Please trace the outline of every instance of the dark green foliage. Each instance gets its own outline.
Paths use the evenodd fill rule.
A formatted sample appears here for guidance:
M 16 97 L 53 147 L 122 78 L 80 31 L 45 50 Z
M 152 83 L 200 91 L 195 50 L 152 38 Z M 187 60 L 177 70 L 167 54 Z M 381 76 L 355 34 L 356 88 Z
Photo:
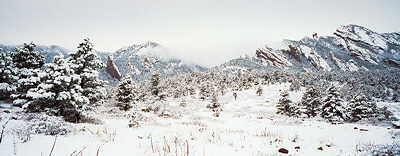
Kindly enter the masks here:
M 256 92 L 257 95 L 260 96 L 263 94 L 263 90 L 261 86 L 259 86 Z
M 296 80 L 292 80 L 292 82 L 290 86 L 289 85 L 289 90 L 292 91 L 296 91 L 300 90 L 301 87 L 300 82 L 299 82 Z
M 280 95 L 281 97 L 278 102 L 276 106 L 278 110 L 277 109 L 277 114 L 281 114 L 290 116 L 294 116 L 298 109 L 297 107 L 293 105 L 293 103 L 289 98 L 289 93 L 286 91 L 282 91 Z
M 27 91 L 27 96 L 33 100 L 26 105 L 26 110 L 30 112 L 39 112 L 46 111 L 50 113 L 55 115 L 64 116 L 65 120 L 73 122 L 78 122 L 81 118 L 81 117 L 86 115 L 85 112 L 89 103 L 89 99 L 81 94 L 82 89 L 79 84 L 81 80 L 78 74 L 77 76 L 72 69 L 75 64 L 71 64 L 66 60 L 61 57 L 63 56 L 56 56 L 53 63 L 49 63 L 45 65 L 46 67 L 45 71 L 39 74 L 40 76 L 36 77 L 42 82 L 37 86 Z
M 123 78 L 119 84 L 118 88 L 117 97 L 117 105 L 121 110 L 125 110 L 126 111 L 130 109 L 134 103 L 134 97 L 135 99 L 134 91 L 134 87 L 131 79 L 130 76 L 127 76 Z
M 333 122 L 346 120 L 348 119 L 348 115 L 346 109 L 345 105 L 344 107 L 344 102 L 335 86 L 331 86 L 327 91 L 328 92 L 327 96 L 323 101 L 321 116 L 326 119 Z
M 211 97 L 211 102 L 208 106 L 207 104 L 207 108 L 209 108 L 213 113 L 214 111 L 214 115 L 215 117 L 219 117 L 219 116 L 222 110 L 222 107 L 218 100 L 218 98 L 217 94 L 213 94 L 212 99 Z
M 12 59 L 4 52 L 0 49 L 0 100 L 9 99 L 11 94 L 15 92 L 16 88 L 16 77 L 13 75 L 16 75 L 16 71 L 12 62 Z
M 299 114 L 304 114 L 308 116 L 309 117 L 313 117 L 317 116 L 320 110 L 321 102 L 321 96 L 319 92 L 315 87 L 312 86 L 307 89 L 307 90 L 304 94 L 299 104 L 300 109 L 299 110 Z
M 31 69 L 36 69 L 40 68 L 44 65 L 45 61 L 44 57 L 40 52 L 36 51 L 35 50 L 36 45 L 33 43 L 28 44 L 24 43 L 24 46 L 21 48 L 16 48 L 15 51 L 11 55 L 14 66 L 17 68 L 24 69 L 22 68 Z
M 159 88 L 160 78 L 160 74 L 156 72 L 154 72 L 151 79 L 151 92 L 153 96 L 158 96 L 160 92 L 160 86 Z
M 29 89 L 37 87 L 41 81 L 38 79 L 38 75 L 40 72 L 45 60 L 43 55 L 39 52 L 35 50 L 35 44 L 31 43 L 29 44 L 24 44 L 24 47 L 20 48 L 16 48 L 14 52 L 10 54 L 15 68 L 15 72 L 13 73 L 16 80 L 17 81 L 16 90 L 11 96 L 14 100 L 13 102 L 15 106 L 21 107 L 28 102 L 32 100 L 32 99 L 26 96 Z
M 105 92 L 104 88 L 105 82 L 99 79 L 97 70 L 104 68 L 105 64 L 101 62 L 101 61 L 94 51 L 93 46 L 89 39 L 84 39 L 84 41 L 78 45 L 78 50 L 74 53 L 70 54 L 70 57 L 68 58 L 69 62 L 75 65 L 73 69 L 77 75 L 81 77 L 80 85 L 83 90 L 83 95 L 89 98 L 90 104 L 94 104 L 102 100 L 104 96 Z
M 377 107 L 375 102 L 371 102 L 373 101 L 365 96 L 366 95 L 360 94 L 351 100 L 349 104 L 349 111 L 351 112 L 351 116 L 354 121 L 357 121 L 362 119 L 365 118 L 373 117 L 378 111 Z

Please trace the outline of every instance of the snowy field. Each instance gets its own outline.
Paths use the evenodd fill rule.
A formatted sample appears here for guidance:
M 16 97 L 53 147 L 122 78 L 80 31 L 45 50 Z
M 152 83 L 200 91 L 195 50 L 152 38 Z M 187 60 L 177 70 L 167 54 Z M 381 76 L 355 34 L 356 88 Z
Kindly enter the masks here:
M 291 118 L 281 115 L 277 115 L 275 106 L 279 98 L 280 91 L 289 88 L 289 84 L 263 86 L 263 96 L 257 96 L 254 89 L 238 92 L 238 100 L 234 99 L 230 91 L 218 100 L 223 104 L 223 110 L 220 117 L 214 117 L 206 105 L 210 102 L 207 100 L 203 101 L 195 97 L 185 97 L 186 106 L 180 106 L 182 99 L 168 99 L 166 105 L 163 109 L 171 115 L 162 117 L 152 113 L 142 113 L 143 119 L 139 128 L 128 128 L 128 112 L 121 112 L 117 108 L 109 106 L 101 107 L 95 117 L 101 120 L 101 124 L 88 123 L 72 124 L 64 123 L 56 117 L 50 117 L 44 118 L 59 124 L 59 126 L 70 132 L 65 135 L 54 136 L 41 134 L 29 134 L 28 129 L 45 129 L 46 123 L 29 126 L 32 122 L 41 122 L 33 120 L 16 117 L 20 113 L 18 109 L 9 107 L 7 103 L 1 102 L 1 116 L 0 126 L 5 124 L 8 118 L 15 118 L 7 123 L 4 130 L 3 139 L 0 145 L 0 156 L 16 155 L 20 156 L 37 155 L 52 155 L 56 156 L 73 155 L 95 156 L 100 155 L 108 156 L 145 155 L 198 156 L 242 155 L 259 156 L 282 155 L 371 155 L 383 153 L 372 153 L 376 151 L 399 151 L 400 129 L 395 129 L 390 122 L 379 121 L 362 121 L 355 123 L 332 124 L 320 118 L 305 119 Z M 398 119 L 400 116 L 400 103 L 379 103 L 379 106 L 388 106 Z M 299 101 L 305 89 L 298 92 L 290 92 L 290 97 L 294 102 Z M 281 148 L 287 149 L 288 154 L 280 153 Z M 63 130 L 58 134 L 63 134 Z

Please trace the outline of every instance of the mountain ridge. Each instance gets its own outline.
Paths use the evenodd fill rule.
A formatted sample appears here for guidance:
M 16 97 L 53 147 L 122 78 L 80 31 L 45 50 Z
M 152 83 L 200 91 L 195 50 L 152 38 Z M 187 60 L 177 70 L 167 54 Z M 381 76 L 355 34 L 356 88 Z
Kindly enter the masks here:
M 265 66 L 270 66 L 282 69 L 293 69 L 311 71 L 348 71 L 369 70 L 391 68 L 400 68 L 400 33 L 396 32 L 388 33 L 378 33 L 364 27 L 352 24 L 341 26 L 334 31 L 332 36 L 322 36 L 318 37 L 316 34 L 311 37 L 305 37 L 298 41 L 286 39 L 282 41 L 286 48 L 277 49 L 273 49 L 267 46 L 256 50 L 253 61 L 247 60 L 246 65 L 237 65 L 238 67 L 247 66 L 250 64 L 261 64 Z M 215 68 L 221 68 L 225 64 L 231 64 L 230 61 L 237 61 L 237 59 L 233 59 Z
M 400 69 L 400 32 L 382 33 L 378 33 L 365 27 L 353 24 L 338 27 L 331 35 L 325 36 L 318 36 L 316 33 L 309 37 L 305 37 L 299 40 L 292 40 L 286 39 L 282 41 L 284 48 L 274 49 L 267 46 L 255 50 L 254 55 L 235 58 L 213 67 L 208 68 L 197 64 L 187 62 L 175 56 L 171 55 L 167 49 L 157 42 L 148 41 L 130 45 L 119 49 L 114 52 L 108 52 L 96 51 L 101 60 L 107 64 L 108 56 L 113 61 L 114 65 L 118 70 L 122 76 L 130 75 L 136 81 L 148 80 L 152 73 L 156 71 L 160 73 L 162 77 L 191 72 L 216 71 L 223 71 L 227 72 L 239 69 L 257 69 L 261 70 L 276 69 L 286 69 L 305 71 L 322 71 L 326 72 L 337 71 L 350 71 L 369 70 L 393 68 Z M 57 45 L 46 46 L 38 45 L 37 48 L 45 54 L 46 62 L 52 62 L 52 58 L 57 55 L 68 56 L 69 50 Z M 101 79 L 105 80 L 113 84 L 119 83 L 109 75 L 108 75 L 105 69 L 99 71 Z M 13 51 L 16 46 L 0 44 L 1 51 Z

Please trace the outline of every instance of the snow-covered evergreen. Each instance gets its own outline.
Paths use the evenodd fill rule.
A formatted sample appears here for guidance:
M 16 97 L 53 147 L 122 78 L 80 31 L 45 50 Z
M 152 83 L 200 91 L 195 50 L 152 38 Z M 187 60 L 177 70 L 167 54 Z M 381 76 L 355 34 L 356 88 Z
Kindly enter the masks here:
M 75 73 L 74 69 L 77 65 L 73 64 L 69 62 L 61 56 L 54 57 L 53 63 L 49 63 L 45 65 L 46 68 L 44 72 L 40 72 L 35 79 L 39 79 L 41 83 L 37 86 L 28 90 L 27 95 L 32 101 L 27 103 L 25 106 L 27 110 L 33 112 L 42 111 L 46 111 L 56 115 L 64 116 L 64 120 L 76 122 L 79 121 L 82 116 L 86 115 L 85 112 L 87 108 L 90 101 L 87 97 L 83 95 L 83 90 L 80 85 L 82 80 L 80 76 Z
M 134 97 L 135 99 L 134 91 L 134 87 L 130 76 L 125 76 L 121 81 L 118 86 L 117 99 L 117 105 L 121 110 L 125 110 L 126 111 L 130 109 L 134 103 Z
M 300 90 L 301 86 L 300 82 L 297 80 L 292 80 L 292 82 L 289 88 L 290 91 L 296 91 Z
M 332 86 L 327 89 L 327 95 L 323 101 L 322 102 L 321 116 L 326 119 L 333 122 L 342 121 L 347 120 L 349 117 L 344 101 L 341 97 L 339 92 L 335 86 Z
M 160 92 L 160 85 L 159 87 L 160 81 L 160 74 L 158 72 L 154 72 L 151 78 L 151 92 L 153 96 L 159 96 Z
M 362 119 L 365 118 L 373 117 L 378 111 L 377 107 L 375 102 L 365 96 L 366 95 L 361 94 L 357 96 L 349 102 L 349 111 L 351 114 L 352 120 L 357 121 Z
M 81 80 L 80 85 L 83 90 L 82 94 L 89 99 L 91 105 L 102 100 L 105 95 L 105 90 L 104 88 L 105 82 L 99 79 L 98 72 L 97 70 L 104 68 L 105 64 L 101 62 L 101 61 L 94 51 L 93 46 L 89 39 L 84 39 L 84 41 L 78 45 L 78 49 L 75 53 L 71 53 L 68 59 L 70 63 L 74 64 L 73 69 L 75 74 L 80 76 Z
M 16 91 L 16 77 L 14 76 L 16 72 L 11 57 L 10 57 L 5 53 L 1 52 L 2 50 L 0 49 L 0 93 L 0 100 L 5 99 L 9 99 L 11 94 Z
M 319 92 L 315 87 L 312 86 L 308 88 L 304 94 L 300 102 L 299 103 L 299 108 L 300 106 L 299 112 L 300 116 L 306 115 L 308 117 L 313 117 L 317 116 L 320 110 L 321 104 L 321 98 L 322 98 Z
M 211 103 L 207 105 L 207 109 L 208 107 L 213 113 L 214 111 L 214 116 L 217 117 L 219 117 L 221 112 L 222 112 L 222 106 L 220 102 L 218 100 L 218 94 L 214 93 L 212 96 L 211 101 Z
M 297 112 L 297 107 L 294 106 L 292 101 L 289 99 L 289 95 L 288 91 L 284 91 L 279 95 L 281 96 L 276 106 L 278 110 L 277 109 L 277 114 L 282 114 L 286 115 L 291 116 L 295 115 L 296 110 Z
M 213 86 L 212 86 L 210 81 L 208 80 L 206 80 L 206 81 L 202 83 L 199 89 L 199 95 L 200 99 L 205 100 L 212 96 L 212 92 L 214 92 Z
M 11 95 L 14 100 L 14 105 L 21 106 L 26 103 L 32 100 L 31 98 L 26 96 L 29 89 L 34 88 L 39 84 L 40 84 L 39 73 L 41 73 L 41 69 L 44 64 L 45 60 L 43 55 L 39 52 L 35 50 L 36 45 L 32 43 L 28 44 L 24 44 L 23 48 L 16 48 L 14 52 L 10 54 L 16 70 L 13 75 L 17 80 L 16 92 Z
M 259 86 L 256 92 L 257 95 L 260 96 L 263 94 L 263 90 L 261 86 Z

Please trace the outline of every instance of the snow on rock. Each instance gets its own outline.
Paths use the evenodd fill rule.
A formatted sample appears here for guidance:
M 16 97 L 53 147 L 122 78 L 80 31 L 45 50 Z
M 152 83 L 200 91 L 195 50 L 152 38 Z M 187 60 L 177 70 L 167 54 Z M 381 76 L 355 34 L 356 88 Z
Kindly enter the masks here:
M 340 26 L 331 36 L 321 36 L 317 38 L 304 37 L 304 38 L 298 41 L 292 40 L 285 40 L 281 43 L 287 46 L 283 49 L 277 50 L 267 47 L 256 50 L 256 56 L 258 60 L 253 62 L 254 65 L 261 61 L 263 66 L 304 70 L 325 71 L 349 71 L 366 70 L 385 69 L 389 67 L 400 67 L 400 34 L 395 32 L 381 34 L 373 31 L 361 26 L 355 25 Z M 258 69 L 265 68 L 257 66 L 250 66 Z M 246 63 L 241 66 L 245 66 L 250 63 Z M 353 62 L 348 62 L 353 59 Z
M 321 56 L 316 54 L 310 47 L 308 47 L 301 45 L 303 46 L 300 46 L 301 51 L 302 51 L 305 56 L 311 63 L 314 67 L 322 68 L 325 71 L 331 71 L 332 69 L 326 61 Z
M 260 49 L 256 50 L 256 57 L 261 60 L 264 64 L 272 66 L 279 67 L 291 66 L 291 63 L 286 59 L 284 55 L 282 55 L 279 51 L 275 51 L 272 49 L 267 47 L 263 49 Z

